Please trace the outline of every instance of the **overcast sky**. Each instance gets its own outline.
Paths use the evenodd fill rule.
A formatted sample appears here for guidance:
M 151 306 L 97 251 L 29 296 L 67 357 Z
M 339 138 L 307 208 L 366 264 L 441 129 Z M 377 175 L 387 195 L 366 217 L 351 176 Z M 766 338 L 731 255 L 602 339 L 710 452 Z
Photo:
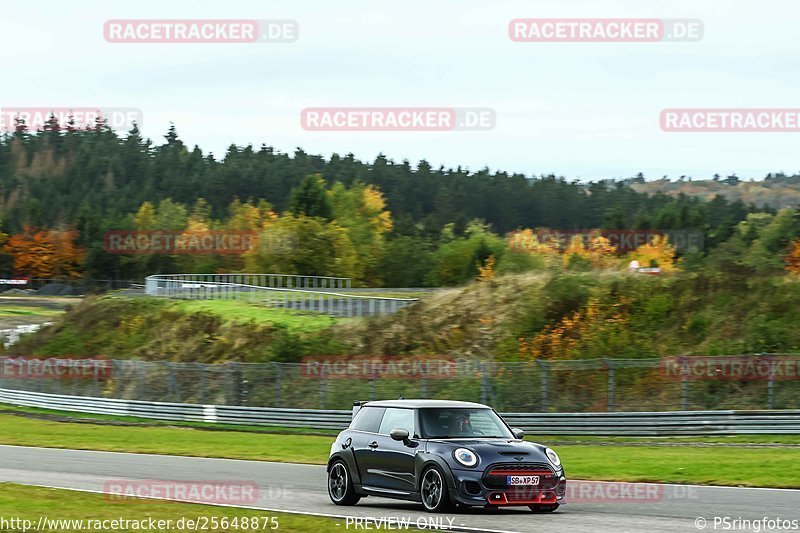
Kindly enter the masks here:
M 686 175 L 707 179 L 716 173 L 760 178 L 772 171 L 798 172 L 800 133 L 664 133 L 659 126 L 659 111 L 672 107 L 800 107 L 799 4 L 794 0 L 629 0 L 542 0 L 536 1 L 406 0 L 402 2 L 307 0 L 232 0 L 220 1 L 140 0 L 132 2 L 40 0 L 35 2 L 5 1 L 0 16 L 0 57 L 3 73 L 0 106 L 136 107 L 144 113 L 143 134 L 159 141 L 172 121 L 185 142 L 220 156 L 230 144 L 267 144 L 287 153 L 299 146 L 311 154 L 351 153 L 369 161 L 381 152 L 396 161 L 426 159 L 435 166 L 500 169 L 531 174 L 554 173 L 581 180 L 631 176 L 642 170 L 648 179 Z M 497 125 L 492 131 L 414 132 L 310 132 L 300 128 L 300 112 L 303 108 L 336 106 L 490 107 L 497 112 Z M 293 19 L 299 23 L 300 40 L 281 44 L 114 44 L 104 41 L 103 26 L 107 19 Z M 704 38 L 698 42 L 622 43 L 515 43 L 506 32 L 511 18 L 697 18 L 704 22 Z

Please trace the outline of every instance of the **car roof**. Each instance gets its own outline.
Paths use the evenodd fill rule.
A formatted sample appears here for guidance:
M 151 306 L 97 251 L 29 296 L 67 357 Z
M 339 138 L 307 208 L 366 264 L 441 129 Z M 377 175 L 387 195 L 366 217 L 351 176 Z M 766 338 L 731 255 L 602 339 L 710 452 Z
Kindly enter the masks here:
M 388 407 L 411 408 L 480 408 L 489 409 L 489 407 L 478 403 L 459 401 L 424 399 L 402 399 L 400 400 L 386 400 L 372 401 L 362 404 L 362 407 Z

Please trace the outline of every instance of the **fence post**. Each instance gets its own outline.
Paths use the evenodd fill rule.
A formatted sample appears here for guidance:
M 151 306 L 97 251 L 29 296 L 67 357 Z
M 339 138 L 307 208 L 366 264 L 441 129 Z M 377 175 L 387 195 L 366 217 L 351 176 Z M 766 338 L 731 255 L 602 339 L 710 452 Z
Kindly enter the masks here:
M 282 383 L 282 368 L 280 364 L 276 362 L 272 362 L 275 369 L 275 382 L 274 386 L 275 404 L 276 407 L 280 407 L 281 403 Z
M 774 409 L 774 382 L 775 366 L 775 362 L 771 356 L 770 367 L 770 371 L 768 379 L 767 388 L 767 392 L 768 396 L 767 401 L 767 405 L 770 410 Z
M 536 361 L 541 370 L 541 411 L 546 413 L 549 409 L 549 366 L 545 361 L 537 359 Z
M 96 359 L 93 365 L 93 393 L 92 395 L 96 396 L 100 396 L 99 377 L 99 370 Z
M 486 364 L 482 361 L 478 363 L 481 374 L 481 398 L 480 403 L 484 404 L 488 403 L 488 377 L 486 369 Z
M 688 379 L 689 373 L 689 364 L 687 360 L 684 360 L 683 365 L 682 388 L 682 395 L 681 406 L 684 411 L 688 410 L 689 397 L 689 383 Z
M 206 372 L 205 365 L 201 363 L 195 363 L 195 367 L 200 371 L 200 377 L 199 404 L 205 404 L 206 390 Z
M 604 358 L 604 361 L 607 366 L 608 370 L 608 386 L 607 411 L 612 413 L 615 409 L 615 369 L 613 361 L 607 358 Z
M 371 364 L 370 385 L 370 401 L 374 401 L 375 399 L 375 382 L 376 378 L 375 373 L 375 366 Z
M 320 388 L 319 392 L 320 400 L 320 408 L 324 410 L 327 408 L 327 391 L 328 379 L 326 374 L 327 370 L 323 367 L 321 370 L 320 379 Z
M 230 375 L 231 377 L 232 399 L 231 405 L 242 406 L 242 372 L 239 363 L 230 363 L 231 367 Z
M 145 382 L 145 378 L 146 366 L 143 361 L 137 361 L 137 374 L 138 378 L 136 395 L 136 399 L 140 400 L 144 400 Z
M 175 385 L 175 377 L 172 371 L 172 366 L 166 361 L 160 366 L 167 370 L 167 399 L 162 401 L 166 401 L 170 402 L 173 401 L 172 398 L 175 393 L 174 387 Z

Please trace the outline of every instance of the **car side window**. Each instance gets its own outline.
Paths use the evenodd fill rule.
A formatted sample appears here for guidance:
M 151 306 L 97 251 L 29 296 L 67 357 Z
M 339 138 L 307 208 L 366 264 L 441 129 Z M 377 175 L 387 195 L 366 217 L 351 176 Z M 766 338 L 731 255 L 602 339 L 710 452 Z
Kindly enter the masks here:
M 382 420 L 378 433 L 385 435 L 389 435 L 392 430 L 400 428 L 408 431 L 410 436 L 415 434 L 414 409 L 392 408 L 387 408 Z
M 378 433 L 379 428 L 386 409 L 384 408 L 372 407 L 362 407 L 358 412 L 350 425 L 350 429 L 355 430 L 373 433 Z

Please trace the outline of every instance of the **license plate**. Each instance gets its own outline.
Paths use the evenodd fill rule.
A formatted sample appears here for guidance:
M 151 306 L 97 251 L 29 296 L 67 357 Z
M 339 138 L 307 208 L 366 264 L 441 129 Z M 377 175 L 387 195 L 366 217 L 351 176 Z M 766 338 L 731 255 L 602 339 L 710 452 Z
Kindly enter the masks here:
M 509 486 L 528 485 L 539 485 L 540 480 L 540 476 L 507 476 L 507 483 Z

